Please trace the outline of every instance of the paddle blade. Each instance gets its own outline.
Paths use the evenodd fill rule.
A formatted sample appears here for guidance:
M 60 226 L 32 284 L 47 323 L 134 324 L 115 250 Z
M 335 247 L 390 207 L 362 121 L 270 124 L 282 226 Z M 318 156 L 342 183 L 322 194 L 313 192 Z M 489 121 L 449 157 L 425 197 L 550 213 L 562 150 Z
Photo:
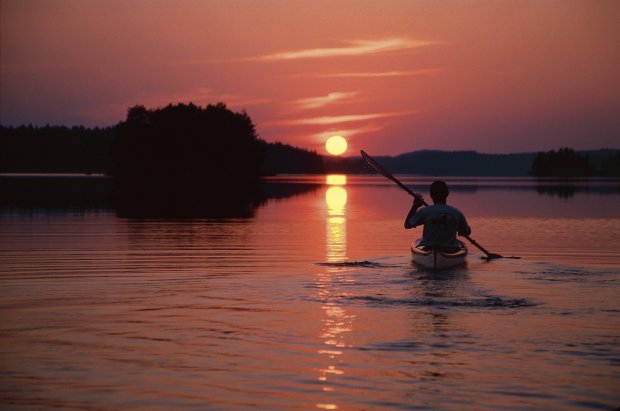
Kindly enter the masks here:
M 490 253 L 484 256 L 481 256 L 481 260 L 482 259 L 489 261 L 495 259 L 503 258 L 503 256 L 498 254 L 492 253 Z
M 361 150 L 360 153 L 363 158 L 371 167 L 384 176 L 390 179 L 394 179 L 393 178 L 392 174 L 388 171 L 375 160 L 371 157 L 363 150 Z
M 375 170 L 385 177 L 393 181 L 409 194 L 413 196 L 415 195 L 415 193 L 394 176 L 386 169 L 369 155 L 363 150 L 360 150 L 361 155 L 366 162 L 368 164 Z M 423 204 L 426 205 L 426 203 Z
M 489 255 L 481 256 L 481 260 L 482 259 L 489 261 L 496 259 L 504 258 L 505 259 L 519 259 L 522 257 L 514 256 L 504 256 L 497 254 L 491 253 L 487 254 Z

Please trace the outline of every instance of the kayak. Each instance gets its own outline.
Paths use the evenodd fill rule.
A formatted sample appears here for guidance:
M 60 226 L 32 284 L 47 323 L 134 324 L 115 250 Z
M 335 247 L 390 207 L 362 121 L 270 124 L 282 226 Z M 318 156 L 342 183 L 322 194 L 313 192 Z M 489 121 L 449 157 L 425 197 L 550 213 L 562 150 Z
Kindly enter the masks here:
M 437 248 L 422 246 L 418 245 L 419 240 L 412 244 L 411 248 L 413 259 L 415 263 L 424 267 L 439 270 L 453 267 L 461 265 L 465 263 L 468 252 L 467 247 L 460 241 L 461 246 L 458 250 L 450 251 L 444 250 Z

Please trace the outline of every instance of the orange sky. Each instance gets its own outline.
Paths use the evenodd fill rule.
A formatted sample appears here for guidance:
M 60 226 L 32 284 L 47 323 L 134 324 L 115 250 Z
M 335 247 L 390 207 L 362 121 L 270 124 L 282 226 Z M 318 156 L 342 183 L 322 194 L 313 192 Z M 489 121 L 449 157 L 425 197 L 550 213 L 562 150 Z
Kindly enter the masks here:
M 485 152 L 538 151 L 568 146 L 580 149 L 620 146 L 620 1 L 412 1 L 276 1 L 258 0 L 195 1 L 131 0 L 121 1 L 43 0 L 0 0 L 1 30 L 0 122 L 4 125 L 49 124 L 108 126 L 123 119 L 129 106 L 137 104 L 155 107 L 177 102 L 192 102 L 202 105 L 222 101 L 235 110 L 246 109 L 266 141 L 281 141 L 324 153 L 323 143 L 331 134 L 341 134 L 349 140 L 350 156 L 362 148 L 374 154 L 394 154 L 421 149 L 474 150 Z

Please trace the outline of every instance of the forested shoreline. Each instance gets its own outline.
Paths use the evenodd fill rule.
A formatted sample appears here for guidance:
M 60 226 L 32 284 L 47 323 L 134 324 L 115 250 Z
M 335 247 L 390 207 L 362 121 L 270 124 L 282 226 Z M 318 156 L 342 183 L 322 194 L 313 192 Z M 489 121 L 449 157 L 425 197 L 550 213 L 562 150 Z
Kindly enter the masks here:
M 393 156 L 380 156 L 376 158 L 394 173 L 449 176 L 516 176 L 557 177 L 620 176 L 620 149 L 606 149 L 586 151 L 576 151 L 570 148 L 561 148 L 556 151 L 504 154 L 489 154 L 467 151 L 420 150 Z M 0 173 L 56 173 L 111 174 L 115 166 L 113 148 L 118 142 L 119 129 L 124 121 L 115 126 L 100 128 L 53 126 L 36 127 L 31 125 L 15 127 L 0 126 Z M 331 157 L 321 155 L 313 151 L 278 142 L 267 142 L 256 134 L 253 149 L 259 153 L 260 161 L 253 173 L 259 175 L 335 173 L 372 173 L 359 156 Z M 177 126 L 177 130 L 166 138 L 169 145 L 181 136 L 184 130 L 191 130 L 190 125 Z M 224 156 L 231 161 L 237 159 L 243 164 L 244 151 L 232 150 Z M 202 108 L 191 105 L 171 105 L 166 108 L 199 112 Z M 205 148 L 203 161 L 208 161 L 208 156 L 221 158 L 222 153 L 209 154 L 209 148 Z M 218 107 L 225 112 L 232 113 L 221 103 L 210 108 Z M 150 144 L 148 140 L 142 143 L 146 146 Z
M 117 135 L 117 126 L 102 128 L 87 128 L 80 126 L 69 127 L 65 126 L 50 126 L 38 127 L 30 126 L 8 127 L 0 126 L 0 173 L 62 173 L 109 174 L 112 167 L 112 147 Z M 266 155 L 263 167 L 265 175 L 289 173 L 324 173 L 322 156 L 315 152 L 278 142 L 272 143 L 258 140 Z

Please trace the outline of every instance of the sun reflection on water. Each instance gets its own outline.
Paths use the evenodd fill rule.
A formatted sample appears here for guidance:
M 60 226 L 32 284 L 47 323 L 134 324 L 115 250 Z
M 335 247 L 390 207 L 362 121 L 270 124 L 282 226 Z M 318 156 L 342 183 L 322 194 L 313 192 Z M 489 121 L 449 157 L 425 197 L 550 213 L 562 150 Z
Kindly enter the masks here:
M 326 196 L 326 201 L 328 208 L 328 216 L 339 216 L 344 215 L 345 208 L 347 200 L 347 192 L 345 188 L 341 186 L 333 185 L 327 189 Z
M 325 346 L 317 351 L 320 356 L 327 359 L 326 365 L 319 368 L 318 380 L 322 382 L 322 393 L 328 393 L 336 391 L 335 386 L 330 384 L 330 379 L 346 374 L 341 366 L 347 345 L 345 338 L 346 333 L 351 332 L 353 321 L 355 316 L 348 313 L 339 303 L 338 299 L 341 294 L 338 290 L 342 284 L 351 281 L 344 267 L 334 266 L 328 266 L 317 277 L 317 286 L 320 298 L 323 303 L 321 307 L 324 315 L 322 319 L 323 327 L 319 336 Z M 330 175 L 326 177 L 327 189 L 325 195 L 325 201 L 327 206 L 326 225 L 326 262 L 337 263 L 347 261 L 346 207 L 347 203 L 346 175 Z M 330 402 L 322 402 L 315 405 L 320 409 L 339 409 L 338 405 Z
M 328 186 L 325 197 L 327 207 L 326 252 L 328 262 L 337 262 L 346 260 L 346 214 L 347 192 L 344 186 L 346 183 L 346 176 L 342 175 L 327 175 L 326 180 Z
M 326 180 L 328 187 L 325 195 L 325 199 L 327 207 L 327 216 L 326 221 L 327 225 L 326 252 L 328 262 L 336 262 L 346 260 L 346 214 L 347 192 L 345 187 L 346 183 L 346 175 L 327 175 Z
M 345 175 L 339 175 L 334 174 L 330 175 L 326 175 L 326 184 L 330 186 L 342 186 L 347 184 L 347 176 Z

